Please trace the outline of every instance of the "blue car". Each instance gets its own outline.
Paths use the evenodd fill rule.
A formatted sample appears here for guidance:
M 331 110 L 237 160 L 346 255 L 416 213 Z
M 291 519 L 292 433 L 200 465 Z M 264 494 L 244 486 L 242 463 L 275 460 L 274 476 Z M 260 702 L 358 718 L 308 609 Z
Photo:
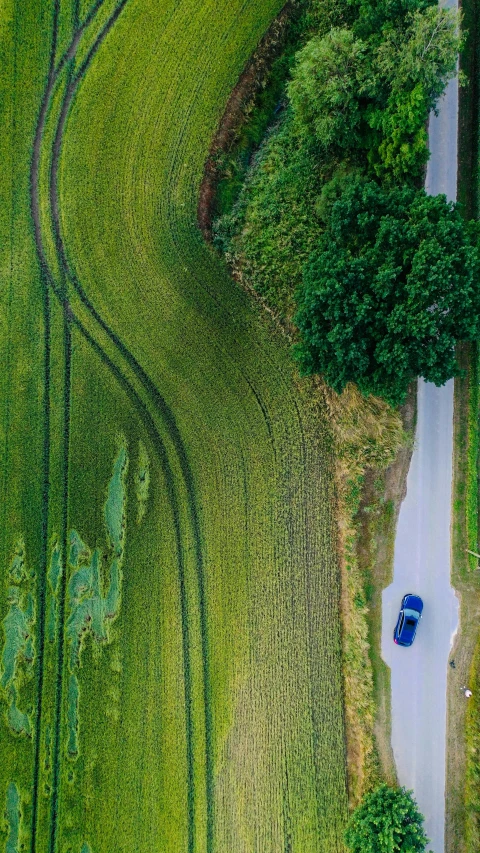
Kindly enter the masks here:
M 393 637 L 395 643 L 404 646 L 411 646 L 414 640 L 418 624 L 421 618 L 423 607 L 422 599 L 418 596 L 413 594 L 408 594 L 403 597 L 399 615 Z

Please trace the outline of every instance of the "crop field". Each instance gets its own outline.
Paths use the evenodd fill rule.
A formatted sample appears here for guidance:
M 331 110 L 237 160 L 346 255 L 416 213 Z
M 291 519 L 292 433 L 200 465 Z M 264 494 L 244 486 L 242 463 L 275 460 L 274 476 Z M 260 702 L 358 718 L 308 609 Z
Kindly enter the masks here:
M 3 194 L 0 209 L 0 455 L 1 461 L 0 540 L 3 580 L 0 586 L 0 851 L 20 853 L 340 853 L 347 806 L 332 451 L 325 411 L 295 374 L 287 347 L 230 279 L 222 263 L 203 242 L 196 221 L 197 196 L 209 144 L 237 75 L 282 4 L 275 0 L 54 0 L 4 1 L 0 9 L 0 169 Z

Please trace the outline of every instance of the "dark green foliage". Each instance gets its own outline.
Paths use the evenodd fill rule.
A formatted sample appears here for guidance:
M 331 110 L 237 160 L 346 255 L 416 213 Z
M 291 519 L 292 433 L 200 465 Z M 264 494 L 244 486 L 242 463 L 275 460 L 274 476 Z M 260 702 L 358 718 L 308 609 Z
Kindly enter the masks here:
M 371 105 L 368 111 L 368 126 L 379 132 L 378 149 L 374 145 L 368 155 L 376 175 L 391 175 L 400 181 L 407 181 L 419 176 L 428 158 L 428 139 L 426 129 L 427 118 L 445 88 L 447 82 L 455 73 L 460 40 L 457 34 L 458 16 L 454 10 L 433 6 L 422 11 L 418 10 L 407 19 L 407 27 L 385 27 L 382 33 L 382 40 L 375 52 L 372 64 L 378 88 L 375 105 Z
M 351 816 L 345 835 L 346 844 L 353 853 L 423 853 L 428 840 L 423 829 L 424 818 L 420 813 L 411 793 L 404 788 L 391 788 L 384 784 L 373 792 L 367 795 Z
M 409 382 L 419 375 L 439 386 L 458 373 L 455 351 L 456 340 L 474 340 L 480 333 L 480 288 L 476 225 L 466 226 L 458 209 L 442 196 L 430 197 L 424 191 L 405 187 L 386 190 L 374 182 L 353 174 L 338 185 L 339 197 L 327 202 L 325 231 L 319 237 L 317 247 L 304 271 L 303 286 L 299 289 L 296 321 L 303 337 L 295 352 L 305 373 L 322 373 L 335 390 L 341 391 L 349 381 L 355 382 L 363 393 L 381 395 L 394 404 L 403 402 Z
M 419 375 L 439 385 L 458 372 L 454 349 L 458 339 L 471 340 L 479 333 L 476 232 L 444 198 L 429 199 L 420 189 L 428 156 L 427 118 L 455 71 L 460 43 L 458 14 L 425 0 L 330 0 L 315 22 L 316 33 L 297 53 L 287 91 L 290 101 L 280 126 L 273 129 L 256 158 L 235 207 L 214 225 L 215 245 L 222 250 L 241 278 L 291 321 L 294 315 L 302 337 L 295 351 L 304 373 L 320 373 L 339 392 L 352 380 L 364 394 L 379 394 L 394 404 L 403 400 L 409 382 Z
M 418 8 L 402 18 L 387 20 L 380 31 L 376 30 L 362 39 L 356 31 L 365 32 L 365 27 L 333 28 L 325 35 L 312 38 L 298 54 L 288 91 L 297 125 L 304 134 L 315 137 L 326 151 L 362 162 L 367 151 L 367 161 L 374 174 L 412 181 L 418 178 L 428 157 L 427 118 L 450 77 L 454 75 L 460 41 L 456 31 L 458 17 L 455 12 L 436 7 Z
M 422 12 L 430 7 L 437 8 L 437 0 L 350 0 L 356 11 L 355 19 L 353 25 L 356 35 L 361 38 L 367 39 L 373 36 L 380 36 L 379 41 L 381 41 L 385 25 L 403 28 L 411 15 L 418 11 Z

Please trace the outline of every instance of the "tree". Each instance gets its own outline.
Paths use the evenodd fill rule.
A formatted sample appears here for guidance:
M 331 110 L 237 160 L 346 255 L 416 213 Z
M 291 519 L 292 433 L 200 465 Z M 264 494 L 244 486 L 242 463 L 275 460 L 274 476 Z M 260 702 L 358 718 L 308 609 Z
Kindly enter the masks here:
M 396 179 L 404 179 L 418 176 L 428 158 L 428 141 L 426 126 L 428 115 L 443 92 L 449 79 L 456 73 L 457 57 L 462 42 L 459 35 L 460 17 L 456 10 L 434 6 L 414 13 L 407 18 L 407 26 L 385 26 L 372 56 L 372 81 L 376 96 L 368 112 L 368 125 L 382 133 L 377 155 L 373 150 L 374 171 L 379 175 L 390 172 Z
M 316 138 L 325 149 L 334 146 L 341 148 L 353 147 L 359 143 L 358 126 L 361 118 L 358 94 L 360 76 L 366 48 L 363 42 L 355 39 L 352 30 L 333 28 L 326 36 L 312 38 L 299 53 L 288 91 L 297 124 L 309 135 Z
M 373 792 L 367 795 L 351 816 L 345 835 L 345 840 L 352 853 L 423 853 L 428 840 L 423 829 L 424 818 L 420 813 L 411 792 L 403 788 L 392 788 L 384 784 Z
M 475 223 L 465 223 L 457 206 L 447 202 L 444 196 L 428 197 L 424 191 L 406 187 L 388 189 L 355 173 L 338 182 L 334 193 L 325 192 L 327 202 L 319 206 L 325 219 L 325 229 L 304 269 L 302 286 L 298 289 L 296 321 L 302 338 L 294 351 L 305 374 L 320 373 L 338 393 L 351 381 L 356 383 L 362 393 L 382 396 L 394 405 L 404 400 L 409 382 L 419 375 L 439 386 L 459 372 L 455 351 L 456 341 L 477 339 L 480 332 L 480 267 L 477 243 L 479 226 Z
M 455 10 L 429 6 L 387 20 L 380 30 L 369 34 L 366 39 L 359 39 L 355 29 L 333 28 L 326 35 L 312 38 L 299 53 L 288 88 L 288 93 L 297 125 L 305 135 L 315 139 L 325 149 L 344 154 L 348 152 L 355 160 L 362 149 L 368 151 L 368 161 L 374 173 L 380 176 L 391 175 L 397 180 L 415 181 L 420 175 L 428 157 L 427 118 L 450 78 L 455 74 L 458 53 L 461 43 L 459 35 L 459 17 Z

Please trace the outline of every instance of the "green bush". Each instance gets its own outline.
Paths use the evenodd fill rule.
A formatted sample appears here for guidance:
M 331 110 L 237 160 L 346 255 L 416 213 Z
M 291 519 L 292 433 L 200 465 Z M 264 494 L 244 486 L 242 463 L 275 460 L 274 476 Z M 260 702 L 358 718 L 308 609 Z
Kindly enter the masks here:
M 352 853 L 423 853 L 428 840 L 423 829 L 424 818 L 420 813 L 411 793 L 404 788 L 392 788 L 384 784 L 368 795 L 352 814 L 345 835 L 345 840 Z
M 426 0 L 327 0 L 324 12 L 317 8 L 316 33 L 296 54 L 287 91 L 290 102 L 278 127 L 273 129 L 257 155 L 233 211 L 214 225 L 215 241 L 241 277 L 283 315 L 297 323 L 302 339 L 295 352 L 304 373 L 321 373 L 335 390 L 341 391 L 350 380 L 365 394 L 375 393 L 396 404 L 404 399 L 408 383 L 419 375 L 439 385 L 458 372 L 454 349 L 458 339 L 472 340 L 480 331 L 478 274 L 477 233 L 444 198 L 428 199 L 420 189 L 428 156 L 427 118 L 455 71 L 460 43 L 458 13 Z
M 401 183 L 420 176 L 429 156 L 426 126 L 428 116 L 456 71 L 456 63 L 461 41 L 458 35 L 459 17 L 455 10 L 436 7 L 416 11 L 407 18 L 407 26 L 385 27 L 380 42 L 375 48 L 372 60 L 375 100 L 367 109 L 369 126 L 379 132 L 378 148 L 373 147 L 369 155 L 369 161 L 378 176 L 392 176 Z
M 351 29 L 332 28 L 325 36 L 311 39 L 299 54 L 288 92 L 297 124 L 305 134 L 313 137 L 327 150 L 333 147 L 343 149 L 353 148 L 360 143 L 361 101 L 361 78 L 364 72 L 367 45 L 356 37 Z

